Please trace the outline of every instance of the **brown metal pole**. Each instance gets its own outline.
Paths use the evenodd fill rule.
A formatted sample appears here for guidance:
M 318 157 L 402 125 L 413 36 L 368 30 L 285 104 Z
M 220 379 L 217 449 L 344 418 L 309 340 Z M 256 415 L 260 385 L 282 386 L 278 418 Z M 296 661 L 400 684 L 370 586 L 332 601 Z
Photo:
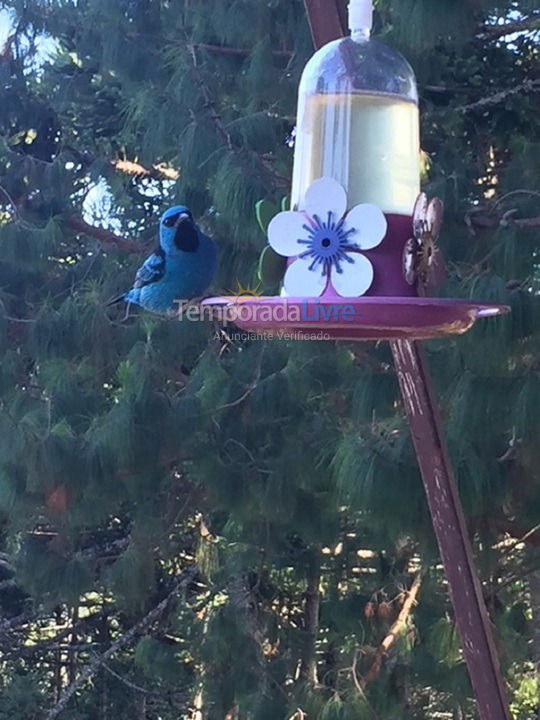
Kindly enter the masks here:
M 345 5 L 335 0 L 304 0 L 309 24 L 315 47 L 318 49 L 329 42 L 345 35 L 347 26 L 345 14 Z
M 448 582 L 457 627 L 461 638 L 463 650 L 482 720 L 509 720 L 510 716 L 506 694 L 489 618 L 476 570 L 462 507 L 448 454 L 440 417 L 424 353 L 420 343 L 409 341 L 394 341 L 391 345 L 395 366 L 428 501 L 435 533 Z
M 391 345 L 396 370 L 432 518 L 435 533 L 449 586 L 456 622 L 476 699 L 482 720 L 510 720 L 510 716 L 504 683 L 496 651 L 489 618 L 474 564 L 471 544 L 468 535 L 461 503 L 453 475 L 439 413 L 424 353 L 419 343 L 410 341 L 394 341 Z M 343 36 L 345 31 L 342 3 L 338 0 L 304 0 L 314 42 L 316 47 Z

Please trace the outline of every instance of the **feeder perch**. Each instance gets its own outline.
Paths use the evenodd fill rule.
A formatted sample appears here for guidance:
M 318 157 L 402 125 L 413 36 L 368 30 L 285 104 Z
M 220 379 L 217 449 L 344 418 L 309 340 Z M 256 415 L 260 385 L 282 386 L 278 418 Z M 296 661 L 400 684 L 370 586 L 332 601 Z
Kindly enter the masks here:
M 503 306 L 465 300 L 429 297 L 425 292 L 437 284 L 437 274 L 442 263 L 436 241 L 441 221 L 442 203 L 436 199 L 429 202 L 424 194 L 419 194 L 413 216 L 385 214 L 374 204 L 362 203 L 347 210 L 347 197 L 344 188 L 332 178 L 321 178 L 311 184 L 297 210 L 280 212 L 268 225 L 269 248 L 287 259 L 281 296 L 247 296 L 210 298 L 204 304 L 227 305 L 227 318 L 243 330 L 281 337 L 285 332 L 299 339 L 367 340 L 427 339 L 465 333 L 478 319 L 496 316 L 508 310 Z

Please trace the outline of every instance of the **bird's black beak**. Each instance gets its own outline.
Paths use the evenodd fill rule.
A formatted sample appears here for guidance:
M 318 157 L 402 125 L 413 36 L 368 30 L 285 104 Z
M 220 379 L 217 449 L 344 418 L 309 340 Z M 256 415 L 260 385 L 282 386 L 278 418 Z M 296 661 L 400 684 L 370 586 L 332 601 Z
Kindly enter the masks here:
M 191 216 L 189 213 L 180 213 L 175 224 L 175 236 L 174 241 L 177 248 L 185 252 L 195 252 L 199 245 L 198 233 Z
M 191 219 L 189 214 L 184 212 L 179 214 L 177 219 L 175 223 L 175 227 L 177 228 L 184 222 Z

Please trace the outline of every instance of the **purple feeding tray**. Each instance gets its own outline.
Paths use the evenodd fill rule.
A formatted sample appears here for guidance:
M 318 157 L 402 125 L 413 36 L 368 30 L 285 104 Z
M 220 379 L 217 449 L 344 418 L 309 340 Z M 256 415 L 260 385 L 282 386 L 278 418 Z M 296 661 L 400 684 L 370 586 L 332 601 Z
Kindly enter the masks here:
M 310 340 L 423 340 L 466 333 L 478 319 L 496 316 L 509 311 L 507 306 L 472 301 L 429 297 L 428 292 L 436 286 L 441 264 L 436 244 L 442 221 L 442 204 L 437 198 L 429 202 L 423 193 L 419 196 L 412 216 L 384 213 L 374 205 L 360 204 L 347 211 L 347 195 L 342 186 L 331 178 L 320 178 L 309 187 L 299 210 L 278 213 L 268 227 L 269 244 L 273 251 L 287 259 L 282 295 L 277 297 L 236 296 L 211 298 L 204 301 L 203 306 L 215 306 L 214 317 L 236 325 L 242 330 L 264 334 L 269 337 L 287 337 Z
M 260 297 L 211 297 L 203 302 L 204 306 L 213 305 L 216 309 L 216 315 L 246 331 L 261 333 L 269 337 L 315 340 L 341 340 L 362 341 L 407 339 L 412 340 L 424 340 L 465 333 L 473 326 L 477 319 L 496 316 L 508 311 L 507 307 L 462 300 L 427 298 L 368 297 L 345 299 Z

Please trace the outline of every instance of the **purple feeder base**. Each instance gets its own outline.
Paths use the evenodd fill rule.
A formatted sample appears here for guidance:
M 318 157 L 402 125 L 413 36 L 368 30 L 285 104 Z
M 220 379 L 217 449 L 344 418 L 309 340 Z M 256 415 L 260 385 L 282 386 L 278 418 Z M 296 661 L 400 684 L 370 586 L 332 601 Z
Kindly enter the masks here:
M 260 333 L 270 337 L 282 337 L 284 333 L 293 333 L 296 338 L 359 341 L 396 340 L 424 340 L 466 333 L 478 319 L 497 316 L 510 310 L 506 306 L 474 302 L 467 300 L 443 299 L 423 297 L 366 297 L 349 299 L 262 297 L 241 296 L 237 297 L 216 297 L 205 300 L 203 306 L 227 307 L 221 314 L 227 321 L 232 322 L 242 330 Z
M 386 213 L 387 230 L 384 242 L 365 253 L 373 267 L 374 279 L 368 291 L 362 297 L 348 298 L 340 297 L 334 290 L 330 280 L 321 297 L 312 298 L 273 296 L 225 296 L 206 299 L 202 305 L 216 307 L 215 316 L 233 323 L 242 330 L 264 334 L 268 337 L 282 337 L 286 334 L 293 334 L 295 339 L 365 341 L 425 340 L 462 334 L 471 329 L 477 319 L 497 316 L 510 311 L 506 306 L 459 299 L 438 298 L 426 296 L 418 297 L 416 286 L 409 285 L 404 277 L 403 260 L 405 247 L 413 232 L 412 217 Z M 289 264 L 296 259 L 291 257 Z

